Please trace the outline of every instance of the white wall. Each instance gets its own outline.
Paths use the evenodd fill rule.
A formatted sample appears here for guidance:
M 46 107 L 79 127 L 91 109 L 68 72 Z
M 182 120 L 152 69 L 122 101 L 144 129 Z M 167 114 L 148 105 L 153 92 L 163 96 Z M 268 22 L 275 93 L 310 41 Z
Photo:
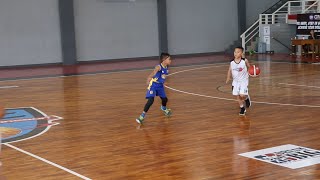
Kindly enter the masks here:
M 35 64 L 52 63 L 62 62 L 61 53 L 59 20 L 58 1 L 56 0 L 1 0 L 0 3 L 0 66 Z
M 173 54 L 190 54 L 195 53 L 218 52 L 224 51 L 232 42 L 238 38 L 237 0 L 167 0 L 167 9 L 168 31 L 169 52 Z
M 114 59 L 138 57 L 158 56 L 158 34 L 157 11 L 157 7 L 156 0 L 136 0 L 136 2 L 107 2 L 108 0 L 74 0 L 75 12 L 75 21 L 76 41 L 78 61 L 99 60 Z

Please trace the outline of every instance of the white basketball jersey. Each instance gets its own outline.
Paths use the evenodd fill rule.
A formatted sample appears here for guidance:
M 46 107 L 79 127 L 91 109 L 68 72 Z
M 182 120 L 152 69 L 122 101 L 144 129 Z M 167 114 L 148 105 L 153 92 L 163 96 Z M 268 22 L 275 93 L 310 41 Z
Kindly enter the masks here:
M 245 59 L 240 59 L 242 60 L 238 63 L 235 62 L 235 60 L 231 61 L 230 65 L 231 67 L 232 74 L 233 80 L 233 85 L 234 83 L 243 82 L 248 83 L 248 79 L 249 77 L 247 67 L 245 61 Z

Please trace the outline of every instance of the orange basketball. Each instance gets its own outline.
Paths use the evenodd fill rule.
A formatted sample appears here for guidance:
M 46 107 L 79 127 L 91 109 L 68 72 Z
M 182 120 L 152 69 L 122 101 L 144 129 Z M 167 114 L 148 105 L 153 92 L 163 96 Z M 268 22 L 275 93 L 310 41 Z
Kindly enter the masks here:
M 251 65 L 248 71 L 249 75 L 253 77 L 257 77 L 260 73 L 260 71 L 259 67 L 255 65 Z

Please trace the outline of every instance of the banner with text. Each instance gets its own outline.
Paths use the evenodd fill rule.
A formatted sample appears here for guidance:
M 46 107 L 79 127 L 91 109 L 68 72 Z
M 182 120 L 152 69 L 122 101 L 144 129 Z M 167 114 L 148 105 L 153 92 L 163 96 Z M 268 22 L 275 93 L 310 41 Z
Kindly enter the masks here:
M 297 19 L 297 29 L 296 34 L 299 35 L 309 35 L 311 30 L 313 30 L 317 33 L 319 33 L 320 31 L 320 13 L 314 13 L 312 14 L 298 14 Z

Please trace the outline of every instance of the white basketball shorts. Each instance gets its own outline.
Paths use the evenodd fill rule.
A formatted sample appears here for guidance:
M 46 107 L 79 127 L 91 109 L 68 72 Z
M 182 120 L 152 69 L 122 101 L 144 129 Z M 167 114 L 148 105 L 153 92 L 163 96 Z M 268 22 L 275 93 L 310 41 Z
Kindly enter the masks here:
M 248 82 L 246 81 L 241 81 L 237 82 L 233 82 L 232 85 L 232 94 L 235 95 L 248 95 Z

